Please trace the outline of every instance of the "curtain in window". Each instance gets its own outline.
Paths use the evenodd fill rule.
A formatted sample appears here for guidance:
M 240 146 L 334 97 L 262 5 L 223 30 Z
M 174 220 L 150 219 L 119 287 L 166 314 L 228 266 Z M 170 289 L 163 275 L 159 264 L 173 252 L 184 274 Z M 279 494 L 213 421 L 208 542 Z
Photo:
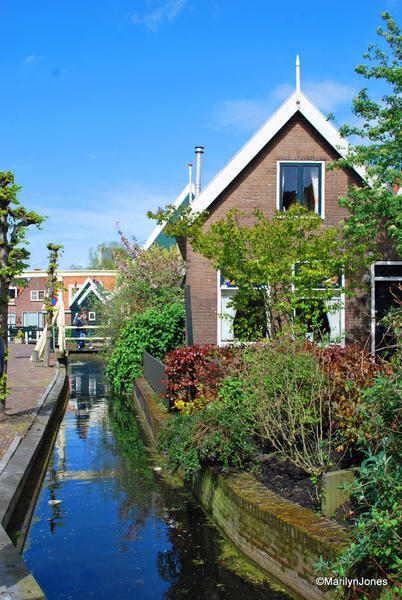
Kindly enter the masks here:
M 312 171 L 311 176 L 313 190 L 314 198 L 314 209 L 316 214 L 320 213 L 319 212 L 319 169 L 318 167 L 314 167 L 310 170 Z
M 327 316 L 330 329 L 330 339 L 341 337 L 342 333 L 341 330 L 341 326 L 340 309 L 334 310 L 334 304 L 338 303 L 338 299 L 331 299 L 325 301 L 325 305 L 327 309 Z
M 234 336 L 233 333 L 233 324 L 236 314 L 236 309 L 232 306 L 228 306 L 229 301 L 233 296 L 233 294 L 227 294 L 222 289 L 221 304 L 221 314 L 220 318 L 221 326 L 221 341 L 233 341 Z

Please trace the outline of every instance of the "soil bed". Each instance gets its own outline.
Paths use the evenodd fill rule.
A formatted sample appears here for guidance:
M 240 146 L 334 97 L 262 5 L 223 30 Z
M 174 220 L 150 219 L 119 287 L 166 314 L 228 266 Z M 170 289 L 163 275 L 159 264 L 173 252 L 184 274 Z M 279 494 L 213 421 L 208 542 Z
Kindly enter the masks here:
M 271 490 L 281 496 L 315 512 L 319 509 L 319 504 L 316 487 L 312 482 L 307 474 L 301 469 L 291 464 L 288 460 L 284 460 L 278 456 L 275 456 L 265 459 L 253 473 L 257 480 Z
M 320 502 L 319 498 L 320 490 L 320 482 L 317 487 L 311 480 L 310 476 L 287 460 L 278 455 L 274 455 L 265 457 L 253 471 L 253 475 L 258 481 L 277 494 L 314 512 L 318 512 L 320 508 Z M 343 526 L 351 525 L 353 518 L 353 507 L 352 503 L 347 503 L 339 508 L 336 513 L 332 518 L 338 522 Z M 359 464 L 357 457 L 349 458 L 345 456 L 337 468 L 348 468 Z

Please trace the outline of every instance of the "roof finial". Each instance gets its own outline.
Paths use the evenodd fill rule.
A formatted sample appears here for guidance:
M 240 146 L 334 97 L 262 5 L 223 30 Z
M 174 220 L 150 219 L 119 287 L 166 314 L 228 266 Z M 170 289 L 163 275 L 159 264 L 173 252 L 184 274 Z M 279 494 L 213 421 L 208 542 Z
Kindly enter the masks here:
M 296 55 L 296 103 L 300 105 L 300 62 L 299 55 Z

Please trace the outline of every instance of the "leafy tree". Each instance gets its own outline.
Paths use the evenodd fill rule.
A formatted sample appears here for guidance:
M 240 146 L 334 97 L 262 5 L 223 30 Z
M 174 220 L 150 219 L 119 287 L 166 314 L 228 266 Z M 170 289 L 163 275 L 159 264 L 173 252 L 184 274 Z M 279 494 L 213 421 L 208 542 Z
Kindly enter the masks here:
M 120 244 L 117 242 L 111 242 L 109 243 L 100 243 L 95 250 L 92 247 L 89 252 L 89 262 L 88 267 L 89 269 L 104 270 L 112 270 L 116 269 L 116 258 L 115 260 L 116 253 L 120 248 Z
M 347 198 L 341 198 L 341 204 L 349 208 L 350 215 L 343 224 L 345 232 L 352 240 L 373 239 L 385 229 L 391 238 L 398 252 L 402 255 L 402 195 L 395 194 L 393 187 L 402 186 L 401 176 L 402 156 L 402 135 L 401 131 L 402 113 L 402 38 L 401 31 L 387 11 L 381 15 L 385 23 L 385 30 L 381 27 L 376 31 L 384 43 L 385 49 L 376 44 L 370 44 L 368 52 L 363 55 L 367 62 L 356 67 L 356 72 L 368 80 L 373 79 L 380 81 L 388 86 L 389 92 L 382 97 L 381 101 L 377 102 L 370 97 L 367 88 L 362 88 L 353 102 L 353 113 L 362 120 L 362 125 L 352 126 L 345 125 L 339 130 L 344 137 L 359 136 L 364 142 L 351 148 L 347 157 L 334 162 L 332 167 L 366 166 L 367 177 L 362 187 L 350 186 Z
M 9 172 L 0 172 L 0 335 L 4 342 L 5 348 L 7 346 L 8 310 L 8 292 L 11 281 L 28 266 L 26 262 L 29 257 L 29 252 L 25 246 L 26 242 L 25 236 L 27 228 L 32 225 L 39 227 L 45 218 L 32 211 L 28 211 L 18 202 L 17 193 L 21 188 L 14 183 L 14 175 Z M 5 363 L 4 371 L 0 381 L 0 416 L 5 414 L 7 372 Z
M 49 261 L 47 285 L 47 294 L 44 302 L 46 311 L 46 322 L 47 326 L 46 335 L 46 342 L 44 352 L 44 365 L 48 367 L 49 366 L 50 352 L 50 347 L 52 332 L 52 324 L 54 309 L 52 300 L 59 290 L 63 290 L 62 285 L 57 279 L 58 254 L 62 250 L 62 246 L 50 243 L 46 246 L 49 251 Z
M 232 302 L 240 315 L 237 334 L 239 339 L 254 339 L 269 336 L 274 337 L 289 328 L 297 332 L 307 320 L 319 329 L 323 303 L 331 304 L 331 310 L 336 310 L 340 304 L 340 290 L 351 294 L 354 275 L 361 271 L 367 262 L 364 256 L 365 244 L 345 245 L 339 230 L 333 227 L 324 228 L 321 217 L 295 204 L 285 213 L 277 211 L 270 222 L 258 208 L 254 212 L 254 223 L 251 227 L 243 224 L 244 213 L 236 209 L 230 210 L 225 217 L 211 224 L 208 230 L 203 227 L 208 213 L 192 214 L 189 206 L 183 209 L 179 217 L 174 218 L 175 207 L 169 207 L 149 216 L 161 222 L 168 221 L 166 231 L 168 235 L 188 238 L 193 249 L 210 260 L 210 264 L 237 285 L 238 291 Z M 348 282 L 348 288 L 338 284 L 334 292 L 334 281 L 343 274 Z

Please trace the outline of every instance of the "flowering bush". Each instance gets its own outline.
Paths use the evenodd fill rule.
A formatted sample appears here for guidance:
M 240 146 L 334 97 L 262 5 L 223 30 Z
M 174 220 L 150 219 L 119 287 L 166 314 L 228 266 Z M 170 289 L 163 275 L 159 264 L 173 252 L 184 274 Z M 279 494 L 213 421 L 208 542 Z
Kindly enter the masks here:
M 107 320 L 109 325 L 108 335 L 114 340 L 118 338 L 128 318 L 135 314 L 142 313 L 150 308 L 162 310 L 168 305 L 183 299 L 183 292 L 181 285 L 184 273 L 184 265 L 180 253 L 175 249 L 169 250 L 154 245 L 148 250 L 141 248 L 134 238 L 130 242 L 119 229 L 121 247 L 114 251 L 114 258 L 118 272 L 114 294 L 108 308 Z

